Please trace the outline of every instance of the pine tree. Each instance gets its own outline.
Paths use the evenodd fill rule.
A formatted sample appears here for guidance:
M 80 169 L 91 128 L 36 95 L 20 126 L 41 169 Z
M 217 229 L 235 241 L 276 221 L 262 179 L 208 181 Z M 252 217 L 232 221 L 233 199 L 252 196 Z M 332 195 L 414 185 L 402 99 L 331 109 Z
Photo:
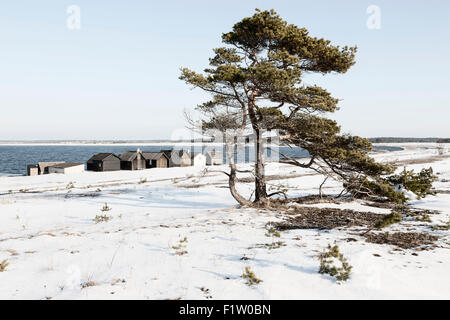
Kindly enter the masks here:
M 265 204 L 271 195 L 267 195 L 264 154 L 265 148 L 262 135 L 265 130 L 279 129 L 285 138 L 285 142 L 305 149 L 311 154 L 311 160 L 307 163 L 301 163 L 285 155 L 281 155 L 284 162 L 310 169 L 342 181 L 348 190 L 355 194 L 371 194 L 374 188 L 369 190 L 364 188 L 368 182 L 378 184 L 382 176 L 393 173 L 395 167 L 375 162 L 368 154 L 372 147 L 369 141 L 359 137 L 341 134 L 337 123 L 322 116 L 337 110 L 338 100 L 322 87 L 305 85 L 302 80 L 304 75 L 310 73 L 328 74 L 333 73 L 346 73 L 355 62 L 356 47 L 341 47 L 333 45 L 327 40 L 310 36 L 307 30 L 285 22 L 274 10 L 264 11 L 256 10 L 255 14 L 235 24 L 231 31 L 222 35 L 222 42 L 226 46 L 214 49 L 214 55 L 209 62 L 210 67 L 199 73 L 182 67 L 180 79 L 211 94 L 211 100 L 199 105 L 197 109 L 207 116 L 203 123 L 204 127 L 217 129 L 223 132 L 230 130 L 242 132 L 247 126 L 253 130 L 256 154 L 255 159 L 255 196 L 254 203 Z M 234 187 L 237 169 L 234 163 L 231 163 L 229 177 L 231 193 L 241 205 L 250 203 L 239 195 Z M 387 186 L 389 193 L 393 192 L 392 186 Z

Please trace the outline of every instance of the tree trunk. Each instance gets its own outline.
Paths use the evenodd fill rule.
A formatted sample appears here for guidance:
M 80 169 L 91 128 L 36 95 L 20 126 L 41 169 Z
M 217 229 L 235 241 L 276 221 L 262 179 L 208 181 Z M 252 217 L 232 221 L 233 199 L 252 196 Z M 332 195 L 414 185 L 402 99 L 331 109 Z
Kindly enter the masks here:
M 265 179 L 265 172 L 264 168 L 265 164 L 264 157 L 264 147 L 262 133 L 258 122 L 258 118 L 255 112 L 256 106 L 254 97 L 255 93 L 253 93 L 249 96 L 248 111 L 249 116 L 255 135 L 255 141 L 254 145 L 255 149 L 255 202 L 260 203 L 264 203 L 267 198 L 266 184 Z
M 255 202 L 263 202 L 267 199 L 267 195 L 265 177 L 264 149 L 263 137 L 261 131 L 257 128 L 253 131 L 255 131 Z

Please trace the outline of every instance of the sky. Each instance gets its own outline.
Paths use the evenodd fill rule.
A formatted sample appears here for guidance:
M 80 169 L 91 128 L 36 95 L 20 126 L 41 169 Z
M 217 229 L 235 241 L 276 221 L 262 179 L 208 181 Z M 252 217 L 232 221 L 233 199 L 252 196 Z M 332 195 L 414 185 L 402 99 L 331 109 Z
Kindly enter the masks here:
M 193 90 L 178 78 L 181 66 L 201 71 L 206 67 L 213 48 L 221 46 L 221 34 L 230 31 L 234 23 L 253 14 L 255 8 L 274 9 L 288 22 L 309 29 L 310 35 L 330 39 L 334 45 L 358 45 L 356 65 L 344 75 L 306 76 L 305 83 L 321 85 L 340 100 L 340 110 L 329 116 L 342 125 L 342 131 L 366 137 L 384 136 L 419 137 L 450 137 L 450 18 L 450 1 L 415 1 L 391 0 L 265 1 L 239 0 L 217 1 L 69 0 L 18 0 L 0 2 L 0 140 L 163 139 L 174 137 L 186 125 L 182 110 L 192 110 L 208 97 L 200 91 Z M 74 12 L 67 9 L 74 5 L 80 9 L 80 29 L 73 24 Z M 379 20 L 373 11 L 367 12 L 368 6 L 379 7 Z

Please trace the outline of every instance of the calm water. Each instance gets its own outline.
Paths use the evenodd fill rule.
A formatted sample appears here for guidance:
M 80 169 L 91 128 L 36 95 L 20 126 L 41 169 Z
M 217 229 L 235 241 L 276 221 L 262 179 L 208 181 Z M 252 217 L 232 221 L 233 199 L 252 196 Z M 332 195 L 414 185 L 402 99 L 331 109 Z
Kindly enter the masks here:
M 79 162 L 85 163 L 90 157 L 97 153 L 110 153 L 120 154 L 125 151 L 136 150 L 138 146 L 0 146 L 0 175 L 24 175 L 28 164 L 36 164 L 37 162 L 52 161 Z M 302 149 L 298 148 L 281 147 L 280 152 L 291 157 L 301 158 L 309 156 L 308 152 Z M 249 147 L 247 151 L 248 156 L 245 155 L 245 150 L 240 151 L 237 158 L 238 162 L 251 161 L 254 159 L 253 152 L 253 148 Z M 144 146 L 139 148 L 144 151 L 156 152 L 162 149 L 172 149 L 172 146 Z M 373 148 L 377 150 L 394 151 L 402 150 L 402 148 L 383 146 L 377 146 Z M 270 158 L 276 157 L 276 153 L 269 153 L 265 155 Z M 191 146 L 177 147 L 174 149 L 187 149 L 191 150 Z M 202 151 L 202 147 L 195 147 L 194 151 L 198 152 Z M 215 148 L 208 146 L 205 150 L 211 150 Z M 215 147 L 216 150 L 221 150 L 221 147 Z

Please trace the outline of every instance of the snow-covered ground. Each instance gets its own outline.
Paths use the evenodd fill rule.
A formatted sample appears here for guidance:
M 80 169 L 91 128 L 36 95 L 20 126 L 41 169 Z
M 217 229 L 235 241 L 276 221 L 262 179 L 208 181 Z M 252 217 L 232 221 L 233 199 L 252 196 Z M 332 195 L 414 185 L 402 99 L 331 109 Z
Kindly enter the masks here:
M 431 234 L 438 235 L 437 248 L 427 251 L 399 250 L 392 246 L 369 243 L 349 229 L 325 231 L 311 230 L 293 230 L 281 232 L 281 238 L 267 237 L 266 223 L 282 220 L 281 213 L 266 210 L 238 208 L 226 187 L 226 176 L 220 171 L 226 167 L 208 167 L 208 172 L 189 167 L 125 172 L 96 173 L 90 172 L 74 175 L 49 175 L 33 177 L 0 177 L 0 263 L 6 259 L 9 264 L 0 275 L 0 299 L 283 299 L 384 299 L 411 298 L 450 299 L 450 231 L 431 231 L 430 225 L 446 223 L 450 218 L 450 194 L 444 193 L 411 203 L 416 207 L 440 210 L 441 214 L 431 215 L 432 222 L 407 221 L 388 227 L 386 231 L 426 228 Z M 404 144 L 405 151 L 373 154 L 376 159 L 387 161 L 396 161 L 414 169 L 432 166 L 440 179 L 435 185 L 436 190 L 450 191 L 450 152 L 443 156 L 438 156 L 435 144 Z M 271 164 L 267 168 L 269 176 L 280 176 L 284 178 L 271 180 L 269 189 L 276 190 L 287 187 L 291 196 L 317 194 L 322 177 L 303 169 L 285 165 Z M 330 244 L 337 244 L 353 268 L 349 281 L 339 284 L 330 277 L 318 273 L 319 265 L 318 254 Z M 356 201 L 351 203 L 319 205 L 379 213 L 389 213 L 388 209 L 370 207 Z M 262 283 L 249 287 L 241 276 L 248 265 Z M 328 181 L 323 191 L 332 194 L 340 192 L 339 184 Z M 273 250 L 263 245 L 281 240 L 285 245 Z M 93 218 L 105 214 L 113 219 L 95 224 Z M 250 196 L 250 185 L 240 184 L 240 192 Z M 111 211 L 102 212 L 106 202 Z M 351 237 L 358 241 L 347 241 Z

